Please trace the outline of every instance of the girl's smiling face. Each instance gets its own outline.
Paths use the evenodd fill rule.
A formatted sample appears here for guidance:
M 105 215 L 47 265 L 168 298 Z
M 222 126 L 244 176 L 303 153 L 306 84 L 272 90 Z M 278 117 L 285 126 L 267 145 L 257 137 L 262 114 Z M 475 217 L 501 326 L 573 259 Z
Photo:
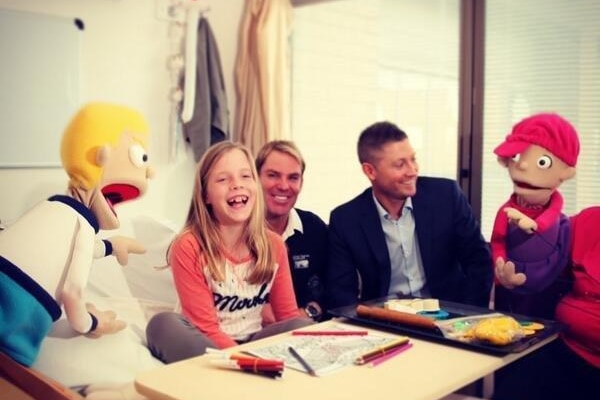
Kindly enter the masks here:
M 256 179 L 252 172 L 250 161 L 240 149 L 232 149 L 224 154 L 214 165 L 208 176 L 206 191 L 206 204 L 210 206 L 213 215 L 221 225 L 234 225 L 248 222 L 256 202 L 256 192 L 257 188 Z

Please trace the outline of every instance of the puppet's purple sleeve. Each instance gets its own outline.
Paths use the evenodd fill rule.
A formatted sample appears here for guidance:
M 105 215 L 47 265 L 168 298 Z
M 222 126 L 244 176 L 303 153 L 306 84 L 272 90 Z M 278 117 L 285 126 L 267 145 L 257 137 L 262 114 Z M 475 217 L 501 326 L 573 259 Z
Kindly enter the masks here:
M 510 225 L 507 239 L 508 259 L 514 263 L 516 272 L 523 272 L 527 278 L 526 283 L 512 290 L 517 293 L 524 294 L 536 293 L 542 291 L 557 279 L 566 266 L 569 260 L 569 249 L 570 227 L 569 219 L 562 213 L 559 221 L 542 232 L 537 232 L 532 235 L 524 232 L 514 225 Z

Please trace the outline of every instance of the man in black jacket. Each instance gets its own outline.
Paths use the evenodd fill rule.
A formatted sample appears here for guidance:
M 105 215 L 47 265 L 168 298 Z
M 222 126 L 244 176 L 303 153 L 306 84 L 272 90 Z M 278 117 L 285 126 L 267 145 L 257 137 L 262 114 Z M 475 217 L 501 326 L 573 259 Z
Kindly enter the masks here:
M 323 315 L 324 279 L 324 272 L 327 261 L 327 244 L 328 236 L 326 223 L 313 213 L 294 208 L 297 199 L 302 187 L 305 162 L 300 152 L 293 142 L 280 140 L 267 142 L 260 150 L 256 158 L 256 166 L 263 189 L 267 212 L 267 220 L 271 229 L 282 236 L 286 243 L 296 298 L 299 308 L 308 316 L 319 321 Z

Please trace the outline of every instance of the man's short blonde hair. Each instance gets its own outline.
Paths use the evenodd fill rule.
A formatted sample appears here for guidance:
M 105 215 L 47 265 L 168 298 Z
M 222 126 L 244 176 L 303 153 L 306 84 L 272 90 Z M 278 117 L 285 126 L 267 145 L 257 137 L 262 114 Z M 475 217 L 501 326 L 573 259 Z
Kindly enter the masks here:
M 259 174 L 262 167 L 270 154 L 275 151 L 283 153 L 288 155 L 295 159 L 301 166 L 301 170 L 302 174 L 304 173 L 306 166 L 305 162 L 300 151 L 297 147 L 292 141 L 284 140 L 273 140 L 263 145 L 257 154 L 255 164 L 256 164 L 256 168 Z

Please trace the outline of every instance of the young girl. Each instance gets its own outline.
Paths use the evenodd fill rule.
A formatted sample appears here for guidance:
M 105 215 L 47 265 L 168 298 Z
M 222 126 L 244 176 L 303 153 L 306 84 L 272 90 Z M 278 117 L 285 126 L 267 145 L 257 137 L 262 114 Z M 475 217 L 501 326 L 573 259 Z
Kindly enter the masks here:
M 190 207 L 184 228 L 171 245 L 168 256 L 181 306 L 181 314 L 171 312 L 158 314 L 150 320 L 147 329 L 148 346 L 155 356 L 168 363 L 203 354 L 207 347 L 224 348 L 312 324 L 312 320 L 301 317 L 295 299 L 285 245 L 280 237 L 266 228 L 263 196 L 257 185 L 257 175 L 252 156 L 247 147 L 226 140 L 209 148 L 199 163 Z M 262 329 L 261 310 L 267 302 L 271 304 L 277 322 Z

